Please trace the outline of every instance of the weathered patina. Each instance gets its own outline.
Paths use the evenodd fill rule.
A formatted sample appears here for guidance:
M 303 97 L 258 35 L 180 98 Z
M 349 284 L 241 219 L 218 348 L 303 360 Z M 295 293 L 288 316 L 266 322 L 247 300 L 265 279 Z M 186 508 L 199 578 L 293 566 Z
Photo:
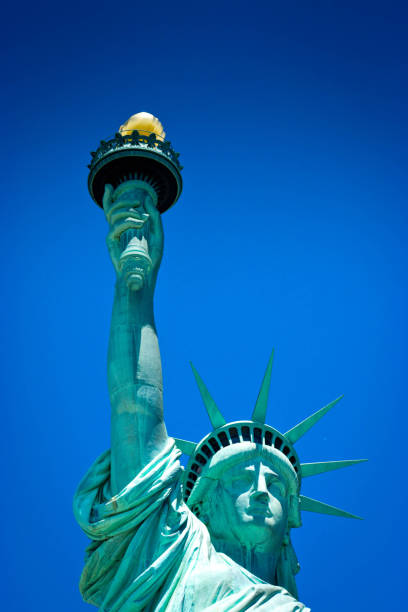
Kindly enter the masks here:
M 300 494 L 302 478 L 351 465 L 358 460 L 302 464 L 293 445 L 338 402 L 338 398 L 283 434 L 265 423 L 266 410 L 273 360 L 272 355 L 250 420 L 227 423 L 198 373 L 192 368 L 214 430 L 197 444 L 169 437 L 164 423 L 161 363 L 153 311 L 154 292 L 163 250 L 163 228 L 158 206 L 159 195 L 149 177 L 134 176 L 120 181 L 116 187 L 104 185 L 103 207 L 109 226 L 108 247 L 117 275 L 108 358 L 108 382 L 111 406 L 111 448 L 98 459 L 83 479 L 75 496 L 74 509 L 78 521 L 91 540 L 80 585 L 83 598 L 104 612 L 168 611 L 175 612 L 209 611 L 213 612 L 268 611 L 293 612 L 310 609 L 298 601 L 295 579 L 299 567 L 290 536 L 291 529 L 301 525 L 301 510 L 358 518 L 346 512 Z M 144 130 L 155 128 L 160 141 L 164 143 L 164 130 L 149 117 L 134 117 L 121 127 L 121 138 L 137 128 L 144 138 Z M 184 471 L 178 461 L 182 451 L 192 457 Z

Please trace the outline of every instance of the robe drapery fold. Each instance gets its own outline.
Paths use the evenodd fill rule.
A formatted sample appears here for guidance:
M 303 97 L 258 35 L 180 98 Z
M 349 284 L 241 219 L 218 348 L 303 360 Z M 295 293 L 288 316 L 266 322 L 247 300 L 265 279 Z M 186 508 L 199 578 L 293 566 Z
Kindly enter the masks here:
M 215 551 L 206 527 L 189 509 L 183 501 L 181 481 L 182 469 L 178 460 L 180 454 L 171 439 L 166 448 L 151 461 L 118 495 L 112 496 L 110 489 L 110 451 L 105 452 L 93 465 L 82 480 L 74 498 L 74 511 L 79 524 L 92 541 L 86 552 L 86 562 L 80 582 L 80 590 L 86 601 L 100 608 L 101 612 L 242 612 L 247 611 L 308 612 L 306 608 L 282 588 L 265 583 L 223 554 Z

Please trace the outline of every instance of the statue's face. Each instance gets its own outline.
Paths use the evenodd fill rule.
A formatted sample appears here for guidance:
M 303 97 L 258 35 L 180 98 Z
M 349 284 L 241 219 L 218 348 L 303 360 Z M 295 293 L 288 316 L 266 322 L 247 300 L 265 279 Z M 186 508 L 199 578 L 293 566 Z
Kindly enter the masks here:
M 212 510 L 208 520 L 208 527 L 211 534 L 217 538 L 226 540 L 231 538 L 245 546 L 254 547 L 260 547 L 265 550 L 280 549 L 288 520 L 288 505 L 287 486 L 281 474 L 259 457 L 238 463 L 223 473 L 219 481 L 212 504 Z

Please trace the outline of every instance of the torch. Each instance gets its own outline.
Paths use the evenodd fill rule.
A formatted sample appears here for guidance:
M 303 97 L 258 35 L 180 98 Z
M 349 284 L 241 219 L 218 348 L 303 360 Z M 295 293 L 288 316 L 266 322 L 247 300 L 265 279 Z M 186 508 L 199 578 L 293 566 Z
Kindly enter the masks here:
M 172 206 L 180 196 L 182 189 L 181 166 L 179 160 L 179 154 L 174 151 L 170 142 L 165 140 L 165 133 L 159 120 L 149 113 L 142 112 L 132 116 L 121 126 L 114 137 L 101 141 L 97 151 L 91 152 L 92 160 L 89 166 L 88 188 L 91 196 L 98 205 L 103 207 L 103 197 L 106 185 L 111 184 L 114 188 L 112 205 L 106 212 L 108 220 L 129 217 L 132 221 L 132 229 L 128 229 L 119 236 L 121 252 L 119 267 L 130 289 L 137 290 L 142 287 L 152 264 L 148 251 L 149 225 L 145 205 L 147 200 L 162 213 Z

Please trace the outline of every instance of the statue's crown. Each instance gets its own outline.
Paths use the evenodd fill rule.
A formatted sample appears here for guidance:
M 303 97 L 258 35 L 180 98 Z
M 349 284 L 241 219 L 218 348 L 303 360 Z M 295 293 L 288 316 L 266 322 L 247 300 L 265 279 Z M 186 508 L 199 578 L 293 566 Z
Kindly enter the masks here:
M 350 518 L 361 518 L 341 509 L 299 494 L 302 478 L 313 476 L 366 461 L 365 459 L 321 462 L 313 463 L 301 463 L 294 447 L 295 443 L 306 433 L 332 408 L 341 400 L 341 396 L 311 415 L 283 434 L 265 423 L 273 361 L 273 352 L 272 352 L 255 406 L 250 420 L 227 423 L 197 371 L 191 363 L 193 372 L 213 428 L 213 431 L 197 443 L 175 438 L 176 444 L 181 451 L 191 457 L 185 472 L 184 481 L 184 500 L 194 510 L 204 481 L 213 478 L 215 470 L 220 470 L 221 457 L 229 454 L 223 450 L 229 448 L 232 455 L 238 455 L 241 448 L 243 453 L 251 449 L 259 449 L 265 453 L 269 453 L 272 461 L 278 461 L 285 470 L 292 475 L 298 497 L 300 510 Z

